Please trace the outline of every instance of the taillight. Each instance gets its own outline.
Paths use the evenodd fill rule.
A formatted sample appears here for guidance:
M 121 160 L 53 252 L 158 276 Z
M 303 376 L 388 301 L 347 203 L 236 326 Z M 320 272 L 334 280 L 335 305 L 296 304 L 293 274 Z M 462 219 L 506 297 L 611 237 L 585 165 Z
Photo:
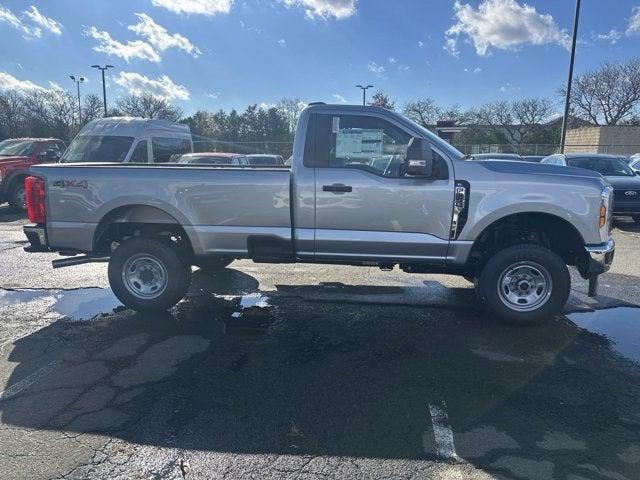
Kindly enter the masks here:
M 25 179 L 25 188 L 27 208 L 27 212 L 29 220 L 34 223 L 46 223 L 45 191 L 45 183 L 43 179 L 36 177 L 30 176 Z

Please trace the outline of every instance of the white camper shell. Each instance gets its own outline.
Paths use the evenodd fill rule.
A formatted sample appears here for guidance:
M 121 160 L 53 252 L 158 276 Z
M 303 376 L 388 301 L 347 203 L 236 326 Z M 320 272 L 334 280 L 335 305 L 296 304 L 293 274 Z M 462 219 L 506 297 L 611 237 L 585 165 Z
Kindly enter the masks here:
M 183 124 L 163 120 L 126 117 L 108 117 L 94 120 L 85 125 L 74 139 L 59 162 L 64 163 L 95 162 L 138 163 L 165 163 L 170 161 L 173 156 L 193 152 L 193 145 L 189 127 Z

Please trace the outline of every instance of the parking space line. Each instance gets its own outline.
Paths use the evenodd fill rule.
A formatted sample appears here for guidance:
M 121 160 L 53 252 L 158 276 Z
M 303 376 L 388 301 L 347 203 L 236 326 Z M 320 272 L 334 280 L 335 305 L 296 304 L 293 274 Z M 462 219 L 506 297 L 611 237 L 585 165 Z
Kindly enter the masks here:
M 60 360 L 55 360 L 36 371 L 13 385 L 7 389 L 0 392 L 0 402 L 8 399 L 18 394 L 23 390 L 34 384 L 41 378 L 50 373 L 60 362 Z
M 432 404 L 429 404 L 429 409 L 431 417 L 436 447 L 436 452 L 438 456 L 449 459 L 458 459 L 454 445 L 453 434 L 450 425 L 448 415 L 444 409 Z

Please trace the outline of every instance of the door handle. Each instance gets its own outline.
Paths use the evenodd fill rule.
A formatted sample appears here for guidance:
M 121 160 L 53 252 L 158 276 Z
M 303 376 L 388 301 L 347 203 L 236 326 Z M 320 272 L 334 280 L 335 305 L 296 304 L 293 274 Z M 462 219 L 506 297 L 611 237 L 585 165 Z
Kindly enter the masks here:
M 326 192 L 343 193 L 348 192 L 352 192 L 352 188 L 353 187 L 342 184 L 334 184 L 330 185 L 323 185 L 322 190 Z

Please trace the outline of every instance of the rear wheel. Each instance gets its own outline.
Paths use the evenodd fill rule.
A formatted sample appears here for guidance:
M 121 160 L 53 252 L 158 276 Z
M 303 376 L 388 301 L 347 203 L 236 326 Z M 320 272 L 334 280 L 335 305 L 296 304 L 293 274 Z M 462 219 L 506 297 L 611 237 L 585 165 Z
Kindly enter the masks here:
M 189 288 L 191 277 L 191 269 L 181 258 L 176 249 L 166 243 L 150 238 L 138 237 L 127 240 L 117 247 L 110 259 L 108 270 L 109 281 L 112 289 L 117 298 L 126 306 L 141 312 L 149 312 L 166 310 L 179 302 L 184 296 Z
M 532 324 L 542 322 L 558 314 L 568 299 L 571 282 L 569 271 L 563 260 L 554 252 L 542 246 L 529 244 L 511 246 L 499 252 L 489 259 L 480 273 L 477 286 L 479 297 L 486 303 L 488 307 L 505 320 L 521 324 Z
M 11 187 L 9 193 L 9 202 L 12 207 L 17 210 L 23 212 L 27 211 L 26 200 L 26 195 L 25 190 L 24 181 L 15 181 Z

